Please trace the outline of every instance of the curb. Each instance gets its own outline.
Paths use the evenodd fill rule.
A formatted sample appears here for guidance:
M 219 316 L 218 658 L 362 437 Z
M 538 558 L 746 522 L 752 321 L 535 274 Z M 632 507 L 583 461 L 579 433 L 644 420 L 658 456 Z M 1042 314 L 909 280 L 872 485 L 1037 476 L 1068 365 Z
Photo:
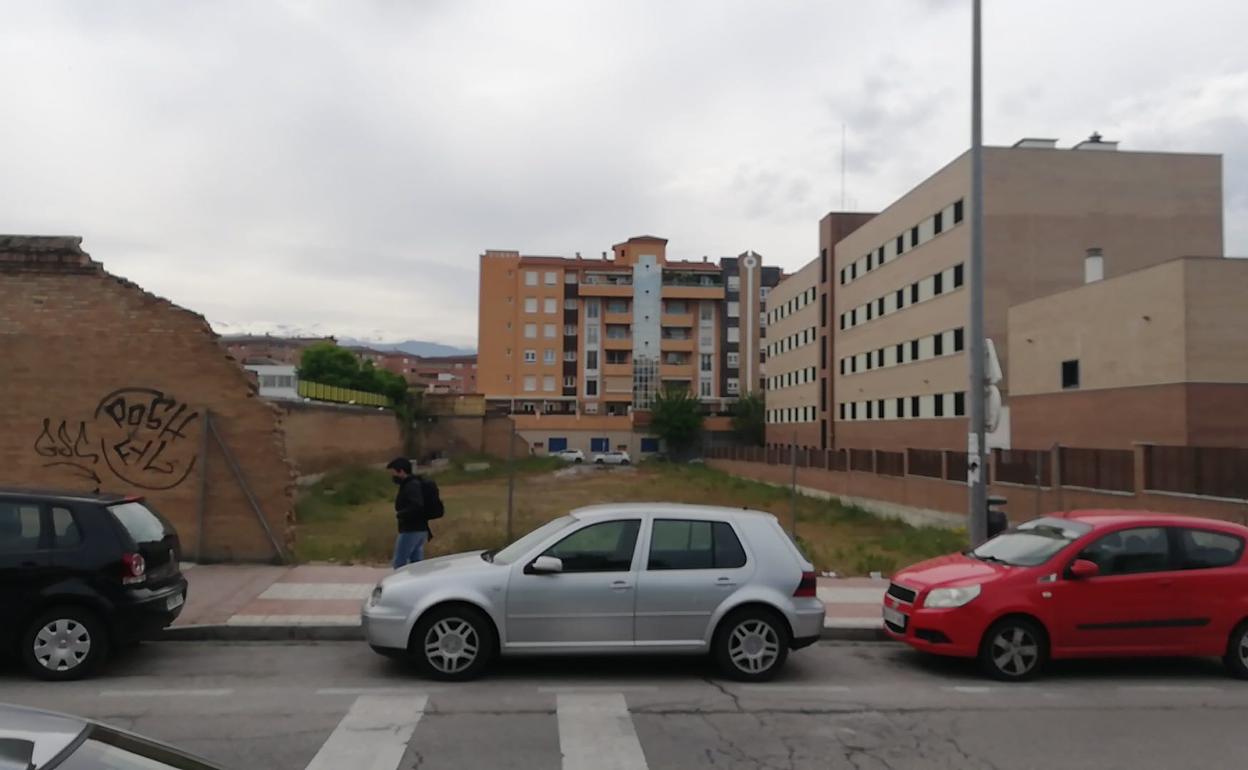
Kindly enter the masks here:
M 361 626 L 327 625 L 267 625 L 261 626 L 214 624 L 177 626 L 164 629 L 155 639 L 156 641 L 219 642 L 298 642 L 363 641 L 365 637 Z M 883 642 L 890 641 L 880 626 L 825 626 L 820 635 L 820 641 L 861 642 Z

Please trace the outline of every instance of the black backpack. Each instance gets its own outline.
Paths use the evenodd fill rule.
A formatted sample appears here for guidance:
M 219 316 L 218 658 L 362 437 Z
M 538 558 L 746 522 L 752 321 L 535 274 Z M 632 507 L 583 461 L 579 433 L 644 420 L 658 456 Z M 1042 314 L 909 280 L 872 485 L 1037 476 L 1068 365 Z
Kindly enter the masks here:
M 440 496 L 438 485 L 431 478 L 421 477 L 420 481 L 421 485 L 425 519 L 430 520 L 442 518 L 445 512 L 445 508 Z

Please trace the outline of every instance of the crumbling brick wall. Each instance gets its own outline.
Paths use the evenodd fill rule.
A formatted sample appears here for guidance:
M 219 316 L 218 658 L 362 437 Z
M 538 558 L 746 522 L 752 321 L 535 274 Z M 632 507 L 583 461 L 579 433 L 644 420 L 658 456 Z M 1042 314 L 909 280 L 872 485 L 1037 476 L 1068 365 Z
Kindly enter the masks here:
M 220 445 L 207 429 L 209 419 L 234 461 L 279 546 L 287 552 L 293 537 L 293 472 L 287 459 L 280 410 L 258 398 L 243 369 L 224 352 L 204 318 L 108 273 L 80 249 L 80 237 L 0 236 L 0 485 L 141 494 L 172 521 L 182 538 L 185 556 L 216 560 L 268 561 L 278 554 Z
M 354 465 L 385 463 L 403 454 L 404 448 L 399 422 L 392 411 L 348 406 L 293 402 L 284 402 L 280 404 L 284 412 L 283 425 L 285 430 L 287 453 L 300 475 L 314 474 Z

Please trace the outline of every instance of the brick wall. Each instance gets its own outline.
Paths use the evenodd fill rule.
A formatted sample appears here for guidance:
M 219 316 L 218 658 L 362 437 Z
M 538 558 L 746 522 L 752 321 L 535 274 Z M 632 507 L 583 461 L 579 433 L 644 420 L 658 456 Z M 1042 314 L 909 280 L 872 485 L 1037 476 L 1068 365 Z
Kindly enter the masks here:
M 179 531 L 188 558 L 201 554 L 207 560 L 271 560 L 277 553 L 220 448 L 206 434 L 207 415 L 234 457 L 275 538 L 285 547 L 292 541 L 293 475 L 285 453 L 280 411 L 256 396 L 242 369 L 227 356 L 203 318 L 107 273 L 79 249 L 80 238 L 0 237 L 0 398 L 0 485 L 143 494 L 168 517 Z M 199 529 L 201 498 L 204 527 Z
M 294 402 L 282 402 L 286 451 L 298 474 L 307 475 L 351 465 L 385 463 L 404 452 L 399 422 L 392 411 Z

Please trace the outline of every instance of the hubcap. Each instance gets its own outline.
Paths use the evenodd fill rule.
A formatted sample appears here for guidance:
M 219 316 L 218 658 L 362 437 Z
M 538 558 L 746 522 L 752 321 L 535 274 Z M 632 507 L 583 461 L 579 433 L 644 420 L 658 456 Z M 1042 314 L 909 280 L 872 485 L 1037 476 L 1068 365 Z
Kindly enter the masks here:
M 1007 674 L 1014 676 L 1026 675 L 1039 661 L 1039 646 L 1031 633 L 1020 627 L 1012 627 L 1004 630 L 995 637 L 991 646 L 992 659 L 997 668 Z
M 429 631 L 424 641 L 425 654 L 430 664 L 438 671 L 449 674 L 459 673 L 468 668 L 477 659 L 480 643 L 477 631 L 470 622 L 459 618 L 447 618 L 437 622 Z
M 730 659 L 736 667 L 745 672 L 757 674 L 768 670 L 774 665 L 779 656 L 780 648 L 778 635 L 772 625 L 760 620 L 748 620 L 736 626 L 730 634 L 728 648 Z
M 1241 660 L 1247 668 L 1248 666 L 1248 630 L 1240 636 L 1239 653 Z
M 40 629 L 35 636 L 33 647 L 34 655 L 39 664 L 48 670 L 62 672 L 76 668 L 86 659 L 91 650 L 92 640 L 86 627 L 73 619 L 59 619 L 51 622 Z

